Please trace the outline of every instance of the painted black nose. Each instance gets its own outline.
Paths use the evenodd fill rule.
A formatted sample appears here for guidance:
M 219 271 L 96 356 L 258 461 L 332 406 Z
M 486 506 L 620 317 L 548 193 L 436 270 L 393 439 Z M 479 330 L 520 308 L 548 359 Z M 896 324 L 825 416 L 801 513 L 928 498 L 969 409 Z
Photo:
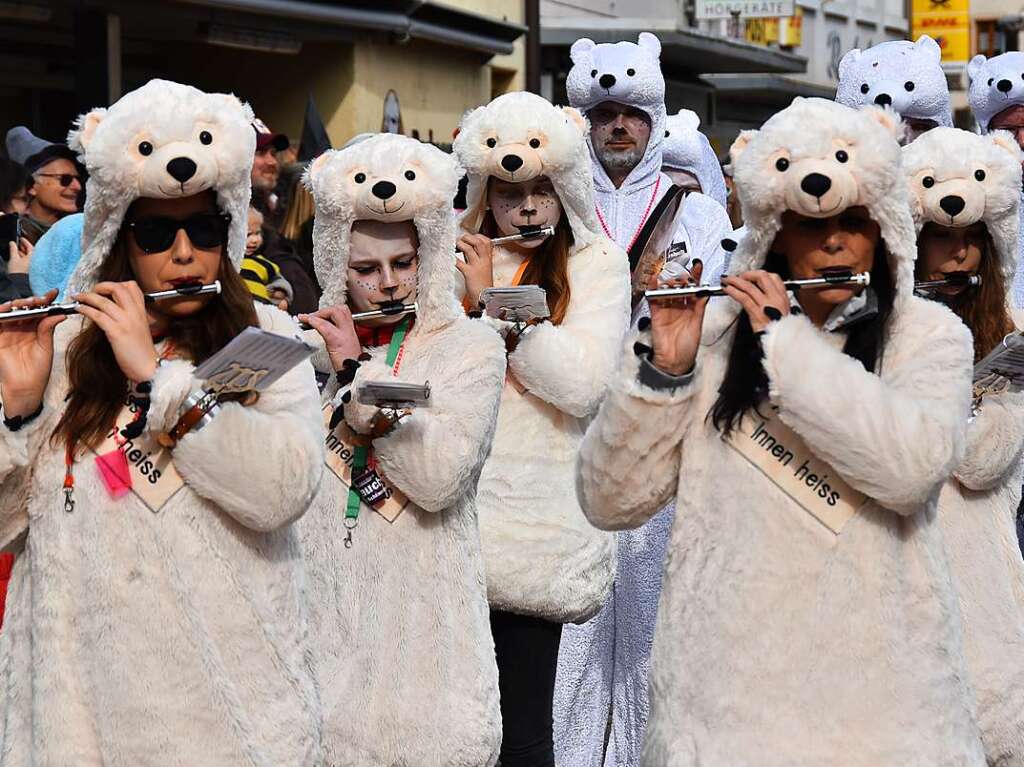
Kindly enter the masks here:
M 997 82 L 996 88 L 1001 92 L 1005 93 L 1009 92 L 1012 88 L 1012 82 L 1007 79 L 1002 79 Z
M 874 103 L 880 106 L 887 106 L 892 104 L 892 97 L 888 94 L 882 93 L 875 96 Z
M 811 173 L 804 177 L 801 182 L 801 189 L 806 193 L 812 196 L 819 198 L 828 192 L 832 184 L 831 180 L 825 175 L 818 173 Z
M 502 167 L 508 172 L 513 173 L 523 166 L 524 162 L 518 155 L 512 154 L 507 154 L 502 158 L 501 163 Z
M 616 79 L 614 75 L 610 74 L 602 74 L 598 81 L 602 88 L 609 89 L 615 85 Z
M 190 179 L 195 173 L 197 169 L 196 163 L 191 159 L 184 157 L 178 157 L 169 161 L 166 166 L 167 172 L 180 183 L 184 183 Z
M 965 206 L 965 200 L 959 196 L 950 195 L 942 198 L 939 203 L 941 208 L 950 216 L 954 217 L 964 210 Z
M 371 189 L 372 193 L 378 198 L 382 200 L 386 200 L 394 196 L 397 190 L 396 186 L 392 182 L 386 181 L 378 181 Z

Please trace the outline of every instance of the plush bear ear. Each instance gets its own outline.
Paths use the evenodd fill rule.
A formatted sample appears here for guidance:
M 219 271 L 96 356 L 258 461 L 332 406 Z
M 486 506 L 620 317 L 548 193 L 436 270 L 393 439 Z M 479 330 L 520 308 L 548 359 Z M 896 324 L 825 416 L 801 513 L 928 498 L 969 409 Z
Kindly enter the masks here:
M 93 138 L 96 129 L 106 116 L 106 108 L 98 108 L 84 115 L 80 116 L 76 122 L 76 128 L 69 132 L 67 144 L 70 148 L 79 152 L 86 151 Z
M 968 81 L 971 82 L 978 79 L 987 60 L 986 56 L 982 54 L 978 54 L 971 59 L 966 66 L 966 70 Z
M 657 36 L 649 32 L 640 32 L 638 39 L 638 46 L 649 53 L 655 60 L 659 60 L 662 47 L 660 40 Z
M 570 123 L 576 126 L 583 137 L 589 132 L 589 127 L 585 118 L 576 108 L 569 106 L 564 106 L 561 109 L 568 119 Z
M 730 163 L 734 165 L 742 154 L 746 149 L 750 141 L 758 134 L 758 130 L 742 130 L 730 147 L 729 154 Z
M 305 174 L 306 186 L 311 191 L 324 167 L 334 150 L 327 150 L 314 159 L 309 165 Z
M 573 43 L 570 49 L 570 55 L 571 61 L 575 64 L 581 63 L 595 47 L 594 41 L 588 38 L 580 38 Z
M 933 38 L 928 35 L 921 35 L 915 43 L 915 48 L 919 50 L 927 53 L 933 58 L 935 62 L 941 62 L 941 49 L 939 45 Z
M 684 127 L 694 130 L 699 129 L 701 123 L 699 115 L 694 111 L 687 109 L 680 109 L 675 118 L 674 122 Z
M 858 108 L 861 112 L 884 128 L 892 137 L 898 141 L 902 138 L 904 131 L 904 126 L 900 117 L 891 107 L 880 107 L 873 105 L 869 105 Z
M 845 79 L 848 74 L 852 74 L 854 68 L 861 57 L 862 51 L 858 48 L 854 48 L 844 54 L 839 63 L 838 71 L 840 80 Z
M 1002 130 L 997 130 L 988 134 L 988 138 L 999 148 L 1009 153 L 1018 164 L 1022 159 L 1022 151 L 1016 140 L 1010 132 Z

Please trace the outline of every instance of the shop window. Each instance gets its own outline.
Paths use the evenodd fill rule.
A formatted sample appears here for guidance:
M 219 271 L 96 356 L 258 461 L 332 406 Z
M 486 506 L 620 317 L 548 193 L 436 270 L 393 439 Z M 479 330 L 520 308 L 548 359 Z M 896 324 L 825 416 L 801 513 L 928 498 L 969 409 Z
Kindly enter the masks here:
M 1003 34 L 997 27 L 997 20 L 993 19 L 984 20 L 978 19 L 975 23 L 975 53 L 990 57 L 1004 53 Z

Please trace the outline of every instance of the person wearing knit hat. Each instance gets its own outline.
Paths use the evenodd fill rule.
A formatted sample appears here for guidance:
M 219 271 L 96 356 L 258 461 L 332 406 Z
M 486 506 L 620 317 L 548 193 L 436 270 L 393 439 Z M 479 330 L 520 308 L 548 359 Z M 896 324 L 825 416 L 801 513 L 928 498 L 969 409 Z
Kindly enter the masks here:
M 301 555 L 292 523 L 306 511 L 320 482 L 324 457 L 316 382 L 309 362 L 296 365 L 255 397 L 230 394 L 205 416 L 197 404 L 204 390 L 195 368 L 249 327 L 292 338 L 299 328 L 283 311 L 254 303 L 237 271 L 244 251 L 251 161 L 255 142 L 250 109 L 231 94 L 210 94 L 179 83 L 155 80 L 80 118 L 68 139 L 90 171 L 80 258 L 69 281 L 69 296 L 80 303 L 76 315 L 0 323 L 0 377 L 4 422 L 0 429 L 0 545 L 24 548 L 13 569 L 0 648 L 0 684 L 7 692 L 0 703 L 0 766 L 35 764 L 85 765 L 163 763 L 197 765 L 313 765 L 321 762 L 319 693 L 308 665 Z M 143 293 L 216 281 L 221 292 L 146 303 Z M 0 311 L 45 306 L 57 292 L 0 306 Z
M 645 527 L 616 533 L 617 564 L 614 589 L 599 614 L 585 624 L 564 626 L 555 699 L 555 738 L 558 763 L 567 767 L 589 767 L 603 759 L 609 720 L 612 724 L 607 739 L 608 763 L 635 764 L 647 714 L 647 668 L 657 608 L 665 544 L 673 512 L 671 504 Z M 645 287 L 643 271 L 645 228 L 663 214 L 658 206 L 670 204 L 678 190 L 663 170 L 667 125 L 664 78 L 660 63 L 661 43 L 655 35 L 643 32 L 635 43 L 596 44 L 585 37 L 571 45 L 572 64 L 566 83 L 569 103 L 584 113 L 590 122 L 589 145 L 598 221 L 603 233 L 626 250 L 633 272 L 633 294 L 635 300 Z M 726 211 L 704 190 L 687 194 L 678 207 L 667 259 L 689 268 L 701 261 L 703 280 L 713 282 L 723 269 L 728 255 L 720 244 L 733 230 Z M 633 325 L 647 312 L 642 300 L 634 306 Z
M 22 217 L 22 230 L 27 239 L 34 245 L 46 230 L 62 217 L 78 211 L 83 182 L 83 170 L 73 151 L 66 145 L 46 141 L 35 136 L 25 126 L 16 126 L 8 131 L 6 138 L 6 148 L 10 158 L 24 167 L 29 177 L 26 190 L 29 200 L 26 212 Z
M 974 418 L 967 425 L 966 453 L 939 496 L 937 517 L 944 535 L 964 621 L 967 664 L 988 764 L 994 765 L 1024 765 L 1024 560 L 1018 547 L 1014 521 L 1024 477 L 1024 393 L 975 390 Z M 1011 134 L 997 130 L 983 136 L 952 128 L 937 128 L 902 150 L 902 165 L 918 235 L 917 280 L 940 280 L 950 275 L 981 276 L 980 287 L 963 285 L 932 290 L 926 295 L 948 306 L 973 333 L 975 361 L 999 347 L 1013 327 L 1008 311 L 1010 287 L 1017 258 L 1022 152 Z

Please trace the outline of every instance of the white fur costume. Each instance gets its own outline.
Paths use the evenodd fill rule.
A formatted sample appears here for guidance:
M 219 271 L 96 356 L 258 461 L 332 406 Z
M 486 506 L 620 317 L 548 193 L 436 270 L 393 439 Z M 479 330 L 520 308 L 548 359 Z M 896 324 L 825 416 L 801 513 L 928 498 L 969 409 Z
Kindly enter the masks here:
M 914 233 L 899 166 L 896 116 L 873 109 L 859 113 L 827 100 L 799 99 L 734 145 L 736 176 L 749 231 L 734 255 L 731 273 L 762 265 L 787 208 L 818 217 L 854 204 L 867 206 L 887 245 L 897 293 L 878 376 L 841 352 L 842 333 L 825 334 L 804 315 L 789 315 L 770 325 L 761 343 L 772 399 L 783 422 L 850 484 L 872 499 L 835 536 L 726 443 L 706 416 L 715 401 L 734 335 L 737 303 L 712 298 L 692 381 L 675 389 L 655 390 L 637 382 L 638 357 L 627 353 L 623 370 L 584 439 L 578 477 L 580 499 L 590 519 L 603 528 L 637 527 L 676 494 L 678 509 L 666 563 L 651 671 L 651 706 L 642 763 L 649 766 L 754 765 L 761 767 L 964 767 L 984 764 L 964 676 L 960 621 L 934 511 L 938 489 L 960 459 L 970 396 L 970 337 L 963 326 L 947 309 L 912 296 Z M 830 177 L 834 186 L 818 198 L 800 192 L 801 181 L 813 171 Z
M 945 538 L 965 626 L 965 649 L 971 680 L 977 699 L 977 714 L 989 763 L 1001 767 L 1024 766 L 1024 568 L 1014 523 L 1024 474 L 1021 452 L 1024 445 L 1024 395 L 1009 393 L 984 397 L 979 414 L 968 424 L 966 455 L 940 494 L 938 516 Z M 1021 152 L 1012 136 L 999 130 L 985 137 L 952 128 L 936 128 L 903 149 L 903 167 L 918 232 L 929 221 L 946 226 L 968 226 L 983 220 L 994 243 L 994 252 L 1008 286 L 1014 274 L 1017 252 L 1019 191 L 1021 180 Z M 940 202 L 961 199 L 965 208 L 952 219 Z
M 866 50 L 851 49 L 840 60 L 836 101 L 850 107 L 875 104 L 891 106 L 901 117 L 935 121 L 939 126 L 953 126 L 948 85 L 941 64 L 941 50 L 935 39 L 923 34 L 916 42 L 901 40 L 881 43 Z
M 695 112 L 682 108 L 678 113 L 667 117 L 665 127 L 665 138 L 663 146 L 663 168 L 682 170 L 692 173 L 698 180 L 703 194 L 713 199 L 725 208 L 727 200 L 727 191 L 720 163 L 706 136 L 699 130 L 700 118 Z
M 501 339 L 485 325 L 466 319 L 454 296 L 452 260 L 455 247 L 455 220 L 451 205 L 460 173 L 451 157 L 432 146 L 403 136 L 381 134 L 342 150 L 327 152 L 314 162 L 306 178 L 315 200 L 314 258 L 325 306 L 345 304 L 350 231 L 355 220 L 413 221 L 418 234 L 418 314 L 406 340 L 397 381 L 431 384 L 431 406 L 418 409 L 391 434 L 372 443 L 383 474 L 417 506 L 390 523 L 363 505 L 351 548 L 342 547 L 347 488 L 327 471 L 316 504 L 299 527 L 309 569 L 315 667 L 323 695 L 326 763 L 340 767 L 481 767 L 496 762 L 501 735 L 497 680 L 476 519 L 476 484 L 493 435 L 506 360 Z M 375 408 L 357 403 L 357 391 L 364 382 L 393 380 L 384 347 L 368 350 L 373 356 L 358 369 L 343 416 L 355 432 L 367 433 Z M 373 192 L 379 182 L 392 182 L 396 192 L 385 201 Z
M 640 747 L 647 710 L 647 667 L 660 588 L 664 552 L 674 508 L 670 505 L 641 529 L 619 532 L 616 537 L 618 561 L 614 590 L 599 615 L 583 626 L 567 626 L 563 632 L 555 697 L 555 742 L 558 761 L 564 767 L 588 767 L 602 763 L 610 710 L 614 713 L 607 751 L 609 765 L 634 763 Z M 586 112 L 607 99 L 643 110 L 651 119 L 651 133 L 644 156 L 618 189 L 612 184 L 591 145 L 592 169 L 598 208 L 613 239 L 627 249 L 649 213 L 673 183 L 661 170 L 666 139 L 665 81 L 660 66 L 660 42 L 653 34 L 641 33 L 637 43 L 595 44 L 589 39 L 580 39 L 571 47 L 573 66 L 566 81 L 570 104 Z M 704 282 L 716 283 L 729 255 L 720 244 L 733 230 L 723 207 L 705 194 L 693 194 L 687 195 L 674 241 L 687 244 L 679 259 L 700 258 L 704 263 Z M 634 314 L 634 322 L 646 311 L 643 303 Z
M 515 153 L 525 163 L 513 178 L 520 181 L 543 175 L 551 179 L 575 238 L 568 262 L 570 304 L 561 324 L 544 323 L 523 339 L 508 360 L 509 371 L 526 390 L 523 394 L 509 381 L 503 390 L 494 446 L 479 482 L 478 503 L 490 607 L 561 623 L 584 621 L 598 612 L 610 589 L 614 571 L 614 537 L 592 527 L 583 516 L 575 497 L 575 462 L 586 418 L 594 414 L 616 365 L 629 313 L 628 261 L 620 248 L 601 234 L 594 214 L 590 166 L 585 139 L 588 125 L 574 108 L 557 108 L 536 95 L 521 92 L 504 95 L 466 115 L 453 146 L 469 177 L 467 208 L 459 223 L 464 231 L 477 232 L 483 219 L 489 177 L 514 180 L 500 163 L 504 156 Z M 523 256 L 499 245 L 494 252 L 494 283 L 499 287 L 510 285 Z
M 74 463 L 74 512 L 63 510 L 64 444 L 49 442 L 68 390 L 65 351 L 82 322 L 76 317 L 57 328 L 53 368 L 40 417 L 17 433 L 0 428 L 0 462 L 28 467 L 0 474 L 0 543 L 6 545 L 27 531 L 27 541 L 10 586 L 6 620 L 0 640 L 4 697 L 0 763 L 6 766 L 148 764 L 280 766 L 320 764 L 320 704 L 308 660 L 302 592 L 303 570 L 299 546 L 290 524 L 307 509 L 320 478 L 323 457 L 315 382 L 308 362 L 287 373 L 250 407 L 228 402 L 208 426 L 185 436 L 174 450 L 174 463 L 185 485 L 155 514 L 131 494 L 111 501 L 88 451 Z M 109 107 L 86 115 L 69 139 L 90 171 L 85 222 L 85 253 L 72 282 L 88 289 L 116 239 L 127 205 L 136 197 L 182 197 L 204 188 L 216 189 L 221 209 L 233 217 L 228 253 L 236 264 L 244 251 L 250 168 L 255 145 L 251 111 L 232 96 L 209 94 L 176 83 L 152 81 Z M 148 429 L 165 432 L 176 422 L 183 398 L 199 387 L 190 362 L 175 359 L 162 365 L 154 376 Z M 197 162 L 196 182 L 182 185 L 161 169 L 174 158 L 191 156 Z M 291 335 L 298 330 L 292 320 L 273 308 L 259 307 L 260 323 L 270 331 Z M 152 145 L 151 162 L 136 153 L 142 140 Z M 210 145 L 199 139 L 204 130 L 214 139 Z

